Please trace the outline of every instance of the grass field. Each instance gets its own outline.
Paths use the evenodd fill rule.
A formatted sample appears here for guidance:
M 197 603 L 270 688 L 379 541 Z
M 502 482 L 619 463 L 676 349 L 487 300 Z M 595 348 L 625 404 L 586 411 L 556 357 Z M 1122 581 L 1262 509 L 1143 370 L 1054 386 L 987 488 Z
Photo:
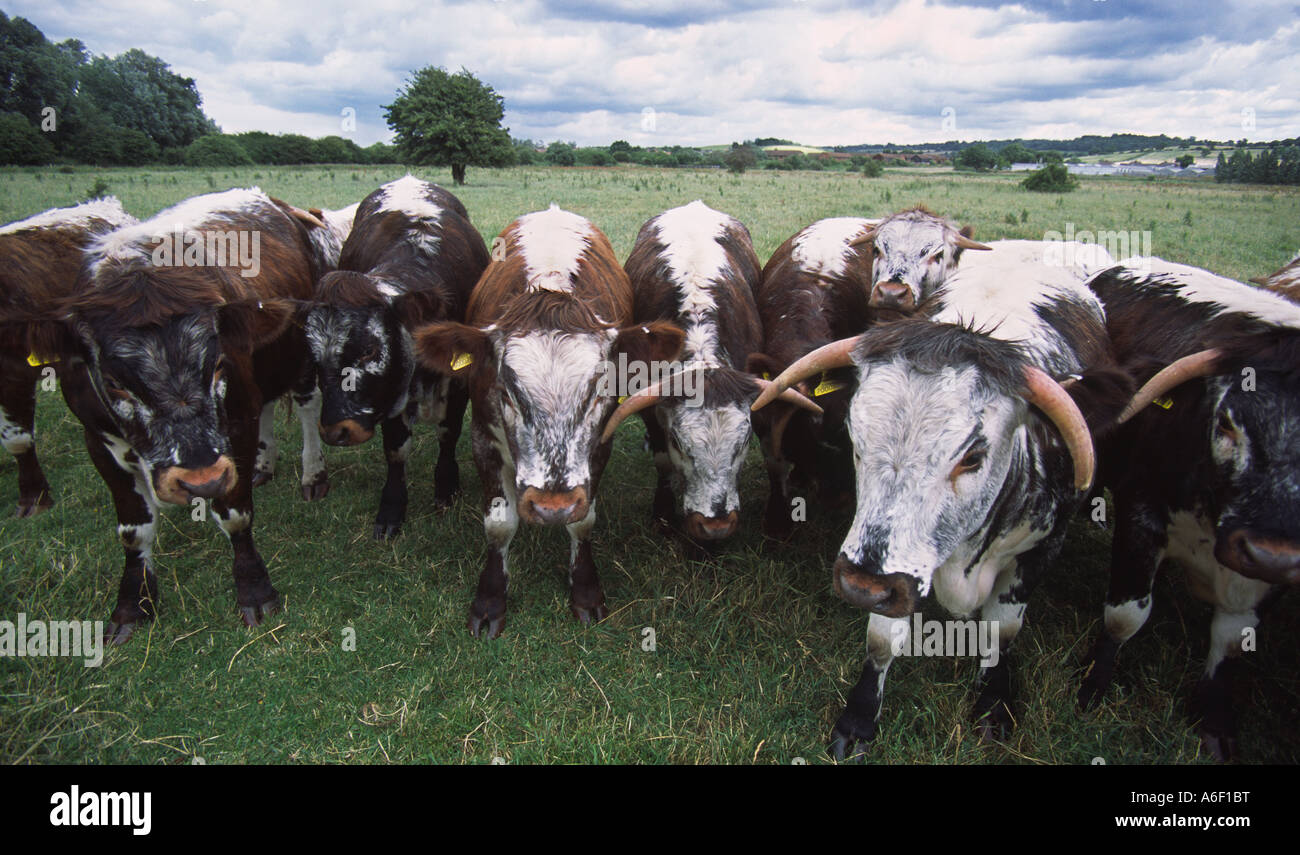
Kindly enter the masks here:
M 648 520 L 654 472 L 636 423 L 622 430 L 600 491 L 595 550 L 612 615 L 584 631 L 569 616 L 565 583 L 567 538 L 562 531 L 522 528 L 511 549 L 512 599 L 504 636 L 488 643 L 470 638 L 463 625 L 483 556 L 478 486 L 465 433 L 459 451 L 466 494 L 444 515 L 431 511 L 433 447 L 427 425 L 418 425 L 411 472 L 411 512 L 402 537 L 387 545 L 369 539 L 383 468 L 379 445 L 326 450 L 333 490 L 322 503 L 299 500 L 296 417 L 277 418 L 281 446 L 278 478 L 257 491 L 256 540 L 287 608 L 259 630 L 245 630 L 236 619 L 228 546 L 216 527 L 177 509 L 164 513 L 154 557 L 162 591 L 161 618 L 93 669 L 72 658 L 0 658 L 0 759 L 13 763 L 147 763 L 488 762 L 823 763 L 827 736 L 865 655 L 866 616 L 833 596 L 829 569 L 849 517 L 814 507 L 792 544 L 768 544 L 757 531 L 767 483 L 755 445 L 744 477 L 741 531 L 713 561 L 692 561 L 653 533 Z M 761 259 L 802 226 L 826 215 L 883 215 L 918 202 L 975 227 L 978 238 L 1041 238 L 1046 230 L 1150 230 L 1155 254 L 1240 278 L 1271 272 L 1300 248 L 1300 190 L 1111 178 L 1084 178 L 1080 191 L 1060 197 L 1022 192 L 1013 177 L 888 171 L 878 180 L 842 173 L 619 169 L 469 171 L 470 185 L 455 190 L 487 239 L 517 215 L 555 203 L 593 219 L 626 258 L 641 222 L 667 208 L 699 198 L 748 224 Z M 1037 591 L 1015 650 L 1019 726 L 1008 744 L 981 744 L 966 723 L 976 666 L 972 659 L 899 659 L 891 670 L 873 760 L 895 763 L 1207 763 L 1183 712 L 1206 648 L 1209 608 L 1185 595 L 1177 566 L 1161 574 L 1151 622 L 1124 650 L 1115 684 L 1098 711 L 1081 716 L 1073 704 L 1079 661 L 1097 628 L 1106 581 L 1108 533 L 1080 519 L 1053 576 Z M 107 619 L 123 564 L 108 492 L 85 455 L 79 426 L 56 392 L 41 392 L 37 448 L 55 493 L 56 507 L 34 519 L 0 518 L 0 618 Z M 141 218 L 189 195 L 255 183 L 294 204 L 340 208 L 406 171 L 402 168 L 257 168 L 227 170 L 0 171 L 0 222 L 81 200 L 99 180 Z M 1300 700 L 1297 603 L 1285 600 L 1264 625 L 1237 690 L 1244 758 L 1253 762 L 1300 762 Z M 8 457 L 0 461 L 0 497 L 8 504 L 17 495 L 15 467 Z M 422 169 L 416 174 L 450 186 L 449 172 Z M 655 630 L 656 650 L 642 650 L 645 627 Z M 355 652 L 341 644 L 348 628 L 356 632 Z M 928 601 L 925 616 L 943 617 Z

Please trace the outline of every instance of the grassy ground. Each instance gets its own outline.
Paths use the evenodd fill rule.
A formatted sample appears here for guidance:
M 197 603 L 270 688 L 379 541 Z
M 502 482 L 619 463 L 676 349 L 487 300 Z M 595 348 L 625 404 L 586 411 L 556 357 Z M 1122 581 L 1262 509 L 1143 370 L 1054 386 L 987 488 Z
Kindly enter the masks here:
M 378 446 L 327 450 L 333 488 L 326 501 L 307 504 L 298 499 L 297 419 L 280 416 L 280 475 L 257 493 L 257 542 L 288 608 L 260 630 L 245 630 L 235 618 L 228 546 L 215 527 L 175 508 L 160 522 L 156 561 L 163 593 L 161 618 L 92 670 L 65 659 L 0 659 L 0 759 L 9 762 L 181 763 L 328 762 L 546 762 L 821 763 L 825 739 L 861 666 L 867 618 L 832 595 L 829 566 L 847 523 L 846 514 L 816 508 L 791 545 L 766 544 L 756 530 L 767 485 L 755 447 L 745 476 L 742 532 L 712 562 L 691 561 L 647 525 L 653 477 L 638 425 L 622 430 L 602 488 L 595 549 L 613 615 L 587 631 L 569 618 L 564 580 L 568 544 L 562 531 L 522 529 L 511 551 L 513 596 L 505 636 L 489 644 L 468 637 L 463 620 L 483 558 L 477 486 L 465 436 L 459 449 L 466 495 L 444 515 L 431 511 L 433 447 L 426 425 L 417 429 L 410 520 L 394 544 L 374 543 L 369 534 L 383 468 Z M 880 180 L 836 173 L 532 169 L 470 172 L 471 184 L 456 191 L 487 238 L 519 214 L 556 202 L 593 219 L 625 257 L 644 219 L 696 197 L 747 222 L 763 259 L 794 231 L 821 216 L 878 215 L 919 202 L 977 227 L 979 238 L 1041 237 L 1046 229 L 1150 229 L 1154 253 L 1242 278 L 1273 270 L 1300 248 L 1300 194 L 1296 190 L 1085 177 L 1081 191 L 1061 197 L 1023 193 L 1013 177 L 887 172 Z M 1206 647 L 1209 609 L 1184 595 L 1176 566 L 1160 576 L 1153 619 L 1124 652 L 1116 682 L 1099 711 L 1081 716 L 1072 705 L 1079 660 L 1096 630 L 1105 588 L 1108 535 L 1082 520 L 1071 535 L 1057 572 L 1034 597 L 1016 652 L 1020 724 L 1008 745 L 980 744 L 965 721 L 976 664 L 970 659 L 900 659 L 891 670 L 875 760 L 898 763 L 1205 763 L 1183 713 Z M 122 562 L 107 491 L 85 456 L 79 427 L 56 392 L 41 392 L 38 447 L 58 504 L 34 520 L 0 519 L 0 618 L 107 619 Z M 295 204 L 334 207 L 352 203 L 403 168 L 265 168 L 232 170 L 0 171 L 0 222 L 79 200 L 100 179 L 139 217 L 195 193 L 253 183 Z M 1284 602 L 1263 627 L 1238 691 L 1245 757 L 1258 763 L 1299 761 L 1297 664 L 1295 603 Z M 0 459 L 0 498 L 17 496 L 14 465 Z M 642 649 L 646 627 L 654 629 L 655 651 Z M 347 629 L 355 631 L 356 651 L 343 649 Z M 449 186 L 449 173 L 419 172 Z

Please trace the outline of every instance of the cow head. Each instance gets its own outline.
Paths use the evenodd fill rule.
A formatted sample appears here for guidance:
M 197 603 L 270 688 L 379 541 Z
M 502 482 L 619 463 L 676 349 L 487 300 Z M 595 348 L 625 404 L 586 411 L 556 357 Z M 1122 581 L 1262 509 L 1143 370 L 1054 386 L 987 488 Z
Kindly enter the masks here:
M 654 406 L 656 418 L 667 440 L 668 453 L 683 506 L 687 533 L 699 541 L 721 540 L 733 534 L 739 524 L 739 477 L 752 433 L 750 405 L 768 383 L 726 366 L 694 367 L 630 396 L 620 405 L 607 424 L 601 440 L 607 443 L 620 423 L 635 412 Z M 822 409 L 791 389 L 782 398 L 788 403 L 818 412 Z
M 973 231 L 969 226 L 959 230 L 950 222 L 921 208 L 892 215 L 854 241 L 855 245 L 870 241 L 873 247 L 872 277 L 869 305 L 874 309 L 885 309 L 911 312 L 935 291 L 957 267 L 960 255 L 965 249 L 986 250 L 991 248 L 970 239 Z
M 134 449 L 159 501 L 186 505 L 194 498 L 223 498 L 233 489 L 239 477 L 231 451 L 227 419 L 227 392 L 246 398 L 257 393 L 251 377 L 250 352 L 280 336 L 292 318 L 294 308 L 286 302 L 253 302 L 174 314 L 141 325 L 125 326 L 113 314 L 94 313 L 76 316 L 73 322 L 94 390 L 110 414 L 119 434 Z
M 484 329 L 446 321 L 425 326 L 415 334 L 418 357 L 432 370 L 468 379 L 476 423 L 488 424 L 500 449 L 509 454 L 503 478 L 514 478 L 520 516 L 529 523 L 564 524 L 581 521 L 589 511 L 596 479 L 608 455 L 608 446 L 597 442 L 603 425 L 617 399 L 608 369 L 625 353 L 625 364 L 672 361 L 680 351 L 684 333 L 674 325 L 660 322 L 620 329 L 587 323 L 497 324 Z M 571 316 L 578 307 L 568 296 L 550 295 L 554 317 Z
M 318 384 L 322 394 L 320 433 L 325 442 L 334 445 L 354 445 L 367 441 L 382 420 L 399 414 L 406 405 L 416 361 L 409 331 L 424 319 L 428 307 L 422 294 L 401 294 L 378 277 L 358 272 L 338 271 L 325 275 L 317 289 L 317 300 L 307 312 L 305 330 L 318 373 Z
M 1084 418 L 1063 388 L 1040 370 L 1029 366 L 1022 351 L 1015 345 L 954 325 L 909 319 L 874 328 L 863 335 L 825 346 L 792 365 L 777 381 L 777 388 L 816 372 L 848 363 L 858 366 L 858 384 L 850 404 L 848 426 L 853 445 L 857 500 L 856 514 L 833 568 L 835 589 L 846 601 L 889 617 L 907 617 L 929 591 L 935 571 L 949 560 L 973 559 L 983 539 L 977 536 L 991 525 L 991 510 L 1006 489 L 1017 489 L 1016 467 L 1025 465 L 1031 403 L 1043 411 L 1060 429 L 1074 459 L 1076 488 L 1085 489 L 1091 483 L 1093 464 L 1091 439 Z

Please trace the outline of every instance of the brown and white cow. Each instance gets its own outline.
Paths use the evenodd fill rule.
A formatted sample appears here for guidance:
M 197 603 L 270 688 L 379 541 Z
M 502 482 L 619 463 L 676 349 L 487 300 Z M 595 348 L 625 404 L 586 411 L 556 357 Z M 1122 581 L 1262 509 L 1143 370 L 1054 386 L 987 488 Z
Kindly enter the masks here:
M 644 224 L 625 266 L 634 292 L 634 317 L 637 322 L 669 321 L 678 324 L 686 334 L 678 373 L 629 397 L 619 407 L 605 429 L 606 438 L 630 414 L 641 411 L 658 474 L 651 515 L 661 525 L 671 528 L 677 509 L 674 486 L 681 492 L 686 534 L 696 541 L 715 541 L 728 537 L 738 528 L 740 504 L 738 481 L 752 432 L 749 406 L 767 382 L 746 372 L 748 358 L 762 348 L 762 331 L 754 295 L 762 272 L 747 229 L 741 222 L 698 201 L 664 212 Z M 791 389 L 786 399 L 819 412 L 820 408 Z
M 159 593 L 151 556 L 159 503 L 191 506 L 201 499 L 232 544 L 237 605 L 246 625 L 258 625 L 280 602 L 252 538 L 252 483 L 263 404 L 291 390 L 310 390 L 314 383 L 304 333 L 291 324 L 297 300 L 309 299 L 318 269 L 301 213 L 251 187 L 193 197 L 144 222 L 109 233 L 89 246 L 76 287 L 61 302 L 62 321 L 36 324 L 32 336 L 33 352 L 57 358 L 64 399 L 83 424 L 89 456 L 112 492 L 126 564 L 107 635 L 114 644 L 128 640 L 136 624 L 155 616 Z
M 1275 291 L 1293 300 L 1300 300 L 1300 252 L 1285 265 L 1267 277 L 1254 277 L 1250 281 Z
M 472 403 L 472 449 L 483 488 L 483 511 L 488 553 L 467 624 L 473 635 L 499 636 L 506 615 L 507 550 L 521 519 L 528 523 L 566 526 L 571 539 L 570 567 L 571 611 L 584 624 L 606 617 L 605 599 L 591 551 L 590 534 L 595 521 L 596 490 L 611 447 L 598 439 L 613 408 L 619 383 L 614 365 L 673 360 L 682 347 L 682 330 L 668 323 L 633 324 L 633 291 L 605 235 L 585 218 L 553 206 L 524 216 L 509 225 L 494 244 L 493 258 L 471 295 L 466 324 L 443 322 L 426 326 L 415 334 L 417 351 L 427 368 L 466 377 Z
M 970 225 L 959 229 L 950 221 L 918 206 L 891 215 L 878 222 L 870 231 L 854 239 L 854 245 L 870 245 L 873 258 L 869 303 L 873 309 L 912 312 L 931 296 L 957 268 L 964 250 L 990 250 L 989 246 L 973 241 Z
M 117 228 L 137 222 L 114 197 L 107 197 L 65 208 L 56 208 L 0 228 L 0 443 L 15 459 L 18 470 L 19 492 L 16 516 L 29 517 L 54 505 L 49 485 L 37 459 L 34 438 L 34 422 L 37 384 L 45 372 L 56 370 L 51 366 L 41 365 L 28 348 L 28 325 L 49 311 L 58 296 L 70 290 L 78 275 L 82 250 L 90 241 Z
M 380 425 L 388 468 L 373 532 L 378 539 L 396 537 L 406 516 L 408 498 L 405 469 L 410 446 L 411 422 L 418 410 L 429 411 L 439 426 L 439 455 L 435 470 L 435 504 L 445 507 L 460 487 L 455 451 L 468 401 L 466 386 L 416 364 L 412 334 L 417 327 L 438 320 L 463 321 L 471 291 L 488 262 L 487 248 L 460 201 L 441 187 L 409 176 L 384 185 L 363 200 L 342 251 L 338 270 L 322 277 L 305 324 L 323 399 L 319 432 L 330 445 L 353 445 L 366 442 Z

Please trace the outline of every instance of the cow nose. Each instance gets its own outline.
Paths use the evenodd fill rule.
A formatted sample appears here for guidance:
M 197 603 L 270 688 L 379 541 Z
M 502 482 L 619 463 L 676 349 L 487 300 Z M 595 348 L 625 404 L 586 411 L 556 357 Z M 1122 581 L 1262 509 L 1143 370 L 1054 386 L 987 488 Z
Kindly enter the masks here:
M 585 489 L 581 487 L 566 491 L 543 491 L 533 487 L 529 487 L 522 491 L 520 499 L 520 514 L 527 521 L 544 525 L 557 524 L 568 524 L 578 522 L 587 515 L 588 505 Z
M 688 515 L 686 522 L 687 530 L 691 537 L 703 541 L 715 541 L 724 539 L 730 536 L 738 529 L 738 511 L 732 511 L 724 516 L 716 517 L 706 517 L 698 512 L 693 512 Z
M 866 572 L 841 554 L 837 559 L 833 568 L 835 592 L 850 604 L 887 617 L 897 618 L 905 617 L 915 611 L 919 598 L 916 579 L 904 573 L 878 574 Z
M 368 429 L 351 419 L 346 419 L 331 425 L 318 424 L 318 429 L 323 441 L 332 446 L 344 446 L 361 444 L 369 440 L 373 434 L 373 429 Z
M 228 476 L 224 472 L 222 475 L 199 484 L 181 480 L 180 485 L 193 496 L 204 498 L 214 498 L 224 493 Z
M 877 283 L 873 289 L 869 303 L 871 307 L 905 310 L 911 310 L 914 306 L 914 301 L 911 290 L 908 286 L 900 282 L 895 280 Z
M 1239 528 L 1227 537 L 1227 549 L 1219 557 L 1221 562 L 1245 576 L 1273 583 L 1300 584 L 1300 550 L 1295 543 L 1286 540 L 1263 537 Z

